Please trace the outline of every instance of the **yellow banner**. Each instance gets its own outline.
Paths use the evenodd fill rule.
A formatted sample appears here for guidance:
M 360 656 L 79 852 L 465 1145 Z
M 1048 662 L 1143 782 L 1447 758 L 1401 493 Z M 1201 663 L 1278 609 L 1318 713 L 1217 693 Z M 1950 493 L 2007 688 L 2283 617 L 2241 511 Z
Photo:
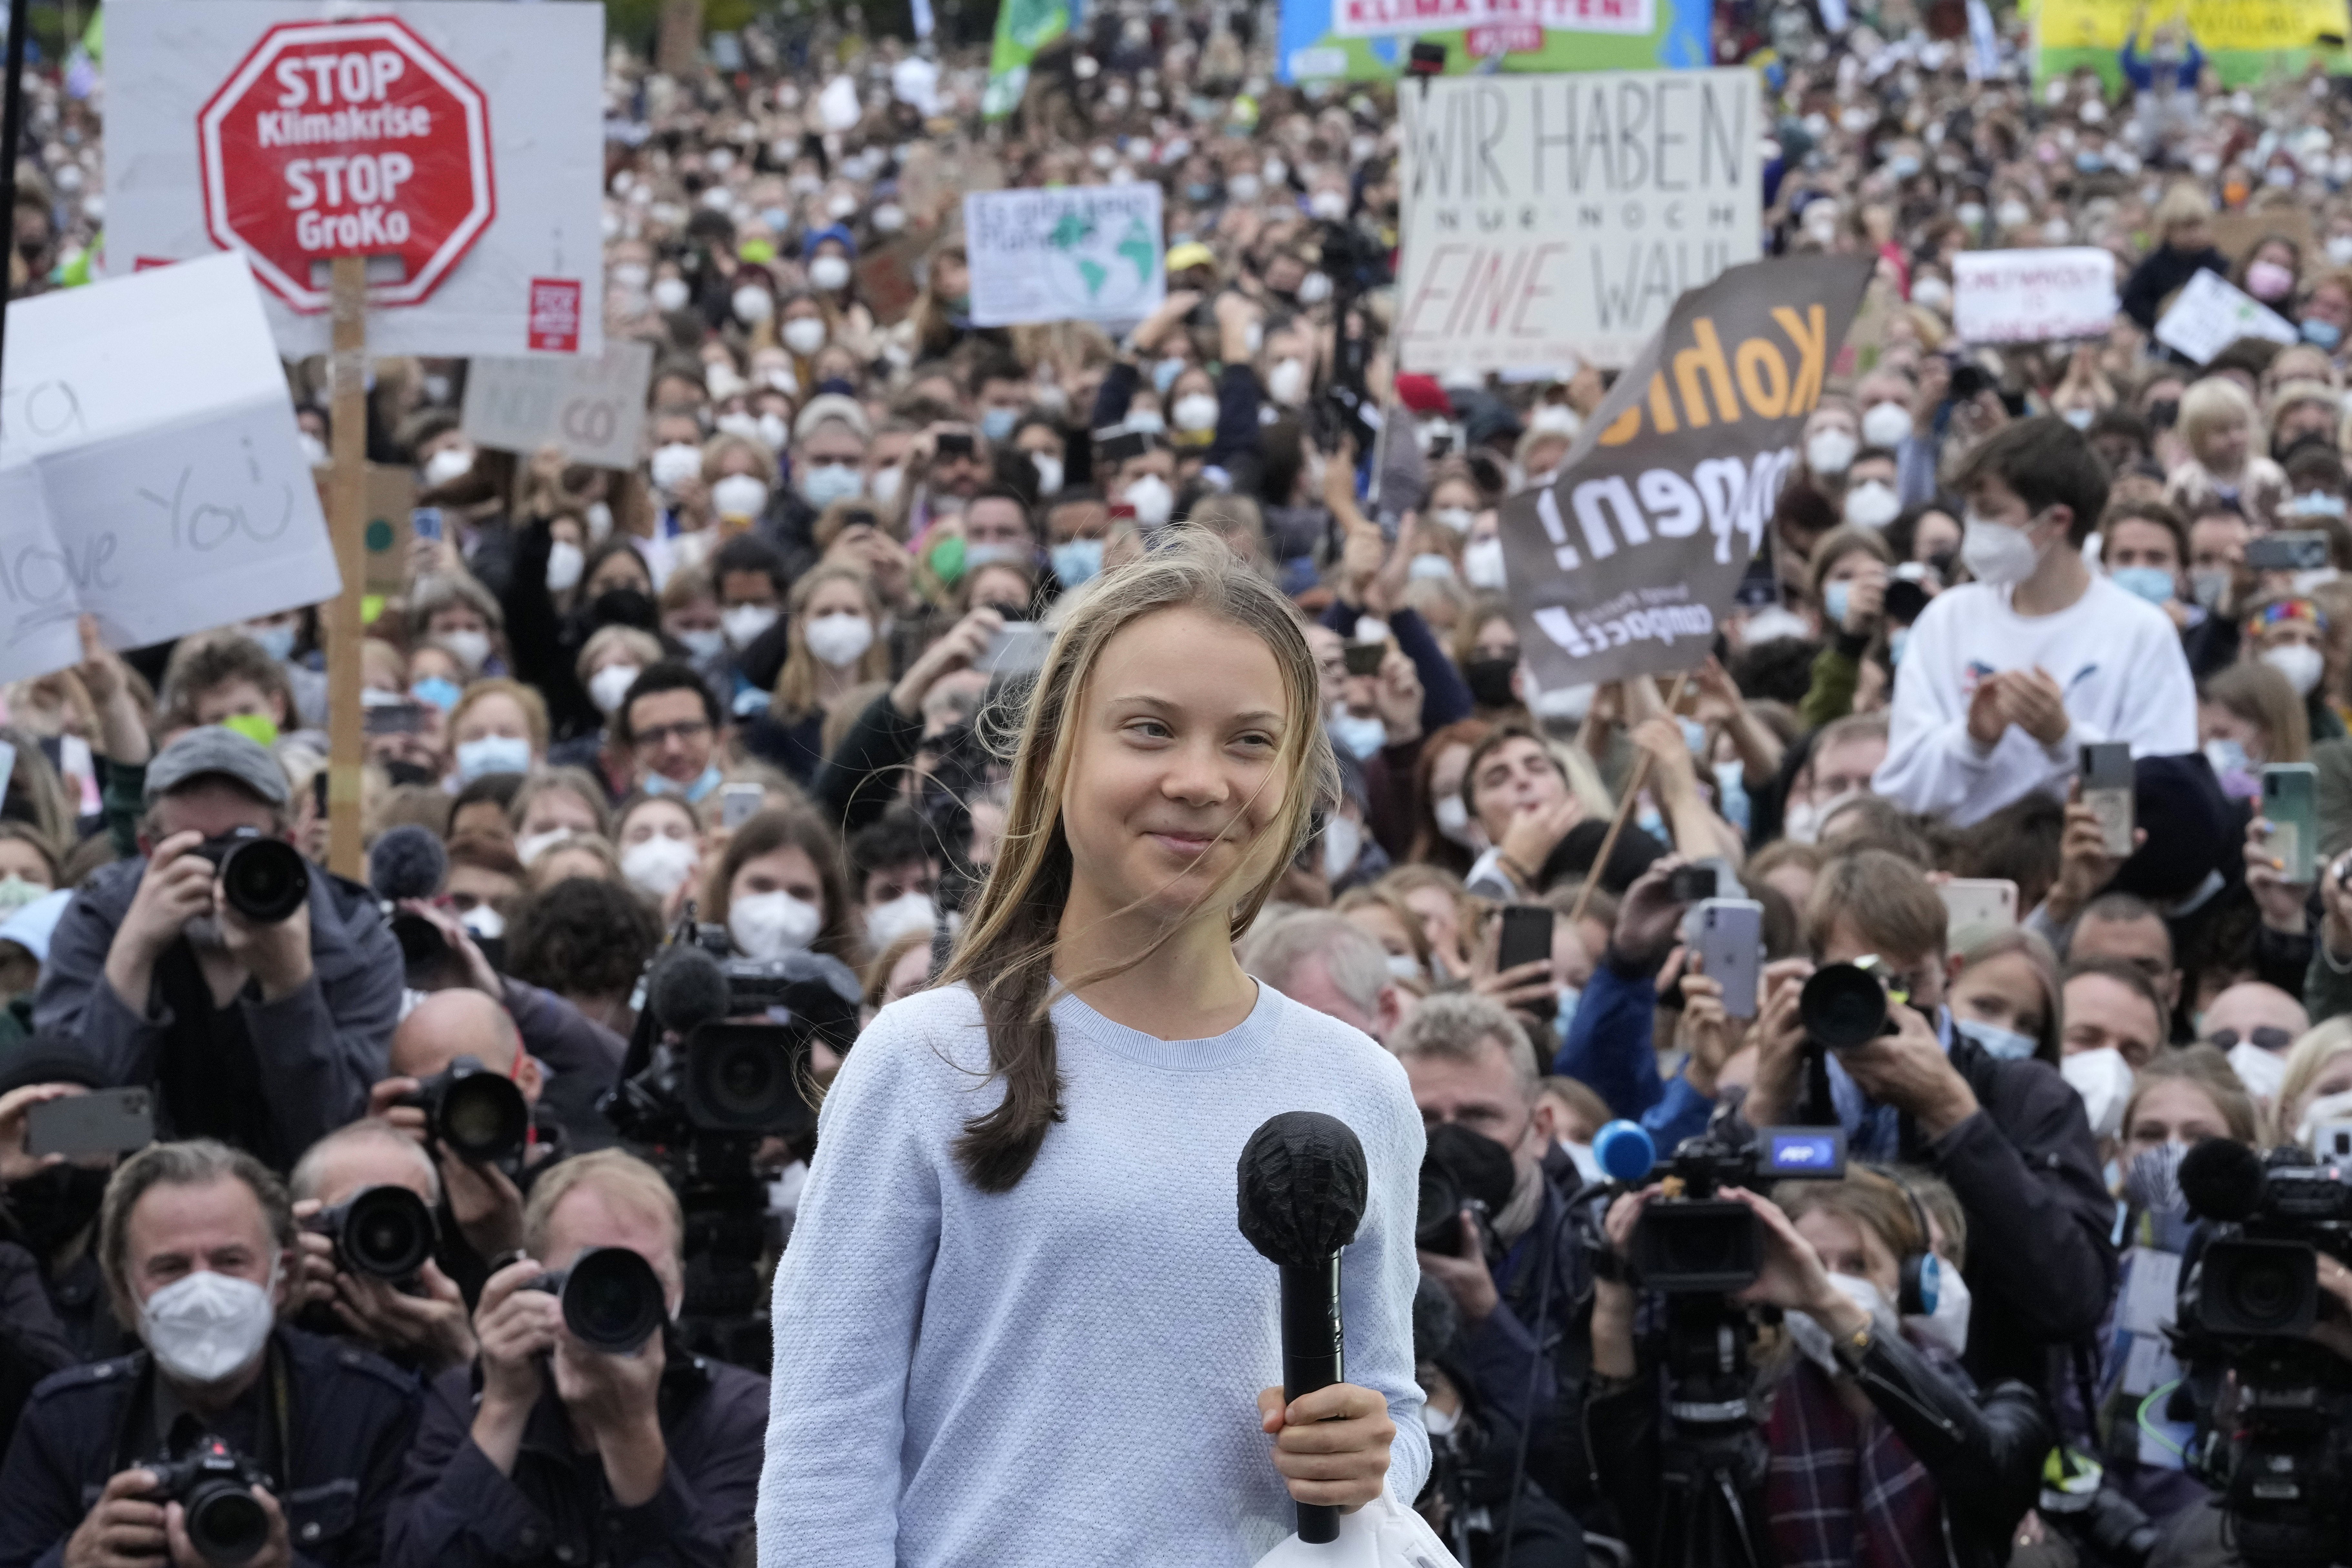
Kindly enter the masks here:
M 2138 0 L 2041 0 L 2037 27 L 2038 42 L 2043 49 L 2120 48 L 2136 17 L 2147 16 L 2140 41 L 2145 51 L 2155 25 L 2184 16 L 2197 45 L 2209 55 L 2234 51 L 2271 51 L 2312 47 L 2326 34 L 2339 42 L 2352 31 L 2346 0 L 2194 0 L 2167 16 L 2143 13 Z

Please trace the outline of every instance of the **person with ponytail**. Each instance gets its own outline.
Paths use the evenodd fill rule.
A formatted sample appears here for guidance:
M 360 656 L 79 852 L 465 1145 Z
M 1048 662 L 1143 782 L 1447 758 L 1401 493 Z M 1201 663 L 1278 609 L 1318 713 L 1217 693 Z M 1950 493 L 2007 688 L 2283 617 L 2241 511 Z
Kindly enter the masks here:
M 1292 1532 L 1295 1501 L 1356 1509 L 1387 1491 L 1409 1508 L 1429 1469 L 1412 1346 L 1415 1209 L 1424 1134 L 1402 1068 L 1368 1037 L 1250 979 L 1233 950 L 1338 794 L 1314 660 L 1288 601 L 1213 539 L 1181 536 L 1077 594 L 1025 701 L 1000 850 L 943 973 L 933 986 L 885 1006 L 848 1053 L 822 1105 L 817 1151 L 773 1289 L 775 1364 L 757 1526 L 761 1568 L 999 1562 L 1251 1563 Z M 1354 1129 L 1368 1159 L 1368 1207 L 1341 1266 L 1347 1381 L 1284 1405 L 1276 1274 L 1236 1227 L 1236 1162 L 1260 1123 L 1290 1110 L 1327 1112 Z

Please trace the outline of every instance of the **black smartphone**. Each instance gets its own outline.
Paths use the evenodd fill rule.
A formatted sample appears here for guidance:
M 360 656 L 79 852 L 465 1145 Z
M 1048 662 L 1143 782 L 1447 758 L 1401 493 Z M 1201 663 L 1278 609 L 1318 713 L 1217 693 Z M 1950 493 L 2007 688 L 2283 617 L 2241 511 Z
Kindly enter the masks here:
M 25 1124 L 26 1152 L 33 1157 L 113 1154 L 144 1147 L 154 1136 L 150 1090 L 142 1087 L 102 1089 L 37 1103 L 27 1108 Z
M 1345 646 L 1343 652 L 1347 673 L 1351 676 L 1369 677 L 1378 675 L 1387 651 L 1385 643 L 1351 643 Z
M 425 728 L 424 703 L 414 700 L 402 700 L 365 707 L 364 729 L 365 735 L 376 736 L 417 733 Z
M 1678 868 L 1670 873 L 1668 886 L 1670 898 L 1675 902 L 1685 903 L 1717 898 L 1719 894 L 1719 880 L 1717 868 L 1712 866 L 1690 865 Z
M 974 439 L 970 433 L 959 431 L 941 431 L 937 439 L 937 450 L 940 456 L 970 458 L 975 454 Z
M 1549 906 L 1538 904 L 1512 904 L 1503 908 L 1497 953 L 1498 973 L 1535 962 L 1549 962 L 1556 913 Z M 1528 1011 L 1547 1021 L 1556 1013 L 1557 1001 L 1549 995 L 1538 1003 L 1520 1005 Z
M 1928 595 L 1921 582 L 1897 577 L 1887 584 L 1883 602 L 1885 618 L 1895 626 L 1911 626 L 1924 611 L 1928 602 Z
M 313 774 L 311 788 L 315 817 L 323 818 L 329 815 L 329 768 L 321 767 Z
M 2328 535 L 2318 531 L 2288 531 L 2270 533 L 2249 540 L 2245 548 L 2245 564 L 2252 570 L 2294 572 L 2325 570 L 2330 563 Z
M 1948 384 L 1948 395 L 1953 402 L 1963 402 L 1973 400 L 1992 384 L 1990 378 L 1981 367 L 1970 362 L 1954 364 Z

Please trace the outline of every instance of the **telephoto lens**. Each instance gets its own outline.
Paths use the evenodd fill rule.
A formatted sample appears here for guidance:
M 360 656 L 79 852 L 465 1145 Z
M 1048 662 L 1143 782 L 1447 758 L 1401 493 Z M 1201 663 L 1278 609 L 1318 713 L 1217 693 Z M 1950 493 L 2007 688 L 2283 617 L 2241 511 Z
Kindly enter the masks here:
M 431 1210 L 420 1196 L 405 1187 L 385 1184 L 364 1188 L 342 1204 L 320 1212 L 311 1222 L 314 1228 L 329 1236 L 334 1243 L 339 1266 L 354 1273 L 397 1282 L 413 1279 L 433 1254 L 438 1231 Z
M 566 1327 L 583 1345 L 604 1353 L 632 1354 L 667 1321 L 667 1292 L 650 1263 L 630 1248 L 609 1247 L 584 1249 L 568 1269 L 549 1271 L 533 1279 L 523 1288 L 559 1295 Z
M 250 827 L 240 827 L 200 845 L 195 851 L 215 863 L 226 903 L 247 921 L 271 925 L 288 919 L 302 907 L 309 890 L 309 869 L 299 851 L 287 842 L 263 835 Z
M 507 1078 L 487 1070 L 478 1058 L 462 1055 L 446 1071 L 424 1082 L 416 1094 L 402 1102 L 423 1107 L 431 1136 L 464 1158 L 477 1163 L 499 1163 L 520 1156 L 530 1130 L 530 1110 L 519 1089 Z
M 1820 1045 L 1835 1051 L 1851 1050 L 1895 1031 L 1885 985 L 1873 970 L 1853 963 L 1832 963 L 1821 967 L 1805 982 L 1799 998 L 1800 1018 L 1809 1037 Z

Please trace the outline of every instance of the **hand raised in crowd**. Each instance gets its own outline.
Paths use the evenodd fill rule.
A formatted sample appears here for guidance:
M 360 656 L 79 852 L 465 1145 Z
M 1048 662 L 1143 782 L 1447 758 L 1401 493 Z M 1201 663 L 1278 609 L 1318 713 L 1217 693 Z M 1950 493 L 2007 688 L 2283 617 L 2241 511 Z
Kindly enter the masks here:
M 562 1325 L 560 1300 L 549 1291 L 523 1288 L 544 1272 L 541 1265 L 526 1258 L 499 1268 L 485 1281 L 472 1321 L 481 1371 L 481 1389 L 471 1436 L 501 1473 L 511 1474 L 523 1429 L 543 1389 L 542 1364 L 555 1348 Z
M 556 1389 L 577 1429 L 598 1454 L 615 1500 L 622 1508 L 642 1506 L 660 1489 L 667 1456 L 656 1402 L 667 1357 L 663 1338 L 657 1331 L 633 1353 L 608 1353 L 582 1345 L 567 1330 L 558 1329 L 551 1365 Z
M 1485 1323 L 1498 1305 L 1499 1296 L 1483 1247 L 1479 1226 L 1473 1211 L 1465 1208 L 1458 1216 L 1458 1244 L 1453 1253 L 1420 1248 L 1418 1257 L 1423 1273 L 1444 1286 L 1454 1299 L 1467 1328 L 1475 1330 Z
M 2124 860 L 2106 852 L 2105 832 L 2094 809 L 2079 801 L 2079 784 L 2066 809 L 2061 844 L 2060 872 L 2045 899 L 2045 911 L 2051 919 L 2063 924 L 2069 922 L 2114 879 Z M 2135 847 L 2146 841 L 2146 830 L 2135 829 Z
M 215 867 L 195 850 L 204 843 L 204 835 L 192 830 L 171 836 L 152 847 L 130 907 L 120 924 L 106 963 L 107 975 L 124 1002 L 142 1016 L 148 1007 L 148 985 L 155 959 L 182 935 L 189 921 L 213 914 L 215 907 Z
M 1738 1294 L 1741 1300 L 1807 1313 L 1836 1338 L 1844 1338 L 1869 1323 L 1869 1314 L 1835 1287 L 1816 1249 L 1796 1228 L 1784 1211 L 1763 1195 L 1743 1188 L 1726 1187 L 1720 1195 L 1746 1205 L 1757 1215 L 1763 1242 L 1757 1280 Z
M 34 1157 L 27 1151 L 27 1113 L 34 1105 L 89 1092 L 81 1084 L 61 1082 L 22 1086 L 0 1095 L 0 1186 L 18 1182 L 66 1161 L 62 1153 Z
M 1547 860 L 1563 838 L 1584 818 L 1583 805 L 1572 791 L 1549 803 L 1529 806 L 1514 814 L 1497 847 L 1514 879 L 1525 888 L 1535 885 Z
M 347 1326 L 371 1342 L 407 1352 L 431 1374 L 473 1363 L 478 1346 L 461 1291 L 436 1263 L 427 1258 L 416 1278 L 420 1294 L 409 1294 L 385 1279 L 346 1272 L 335 1276 L 332 1310 Z
M 312 976 L 311 928 L 308 898 L 289 917 L 274 922 L 251 921 L 229 904 L 224 889 L 215 886 L 215 911 L 226 952 L 259 983 L 264 1003 L 278 1002 L 302 987 Z
M 992 638 L 1003 627 L 1004 620 L 996 609 L 984 605 L 973 608 L 925 650 L 891 689 L 891 703 L 903 718 L 919 720 L 922 701 L 933 687 L 947 675 L 971 667 L 984 654 Z
M 1851 637 L 1866 637 L 1875 630 L 1883 615 L 1889 574 L 1885 564 L 1864 554 L 1854 576 L 1848 580 L 1845 609 L 1840 626 Z
M 1741 1048 L 1748 1026 L 1746 1019 L 1733 1019 L 1726 1010 L 1722 983 L 1701 973 L 1701 956 L 1694 952 L 1685 958 L 1685 971 L 1678 984 L 1683 1004 L 1679 1033 L 1687 1051 L 1683 1076 L 1692 1090 L 1711 1100 L 1717 1092 L 1719 1076 L 1725 1065 Z
M 335 1298 L 337 1268 L 333 1237 L 308 1224 L 326 1207 L 320 1198 L 296 1200 L 291 1208 L 298 1228 L 291 1275 L 289 1279 L 285 1312 L 291 1317 L 309 1308 L 329 1306 Z
M 1162 304 L 1132 331 L 1129 341 L 1138 354 L 1150 353 L 1180 329 L 1203 296 L 1197 290 L 1174 290 L 1168 294 Z
M 470 985 L 503 1001 L 506 994 L 505 984 L 470 933 L 451 910 L 429 900 L 403 900 L 399 906 L 403 911 L 417 916 L 440 931 L 446 943 L 462 959 Z
M 470 1163 L 445 1146 L 436 1152 L 446 1201 L 459 1231 L 478 1256 L 488 1259 L 521 1247 L 523 1198 L 514 1182 L 495 1165 Z
M 2268 842 L 2273 825 L 2258 815 L 2248 823 L 2243 851 L 2246 884 L 2255 901 L 2264 927 L 2298 938 L 2307 932 L 2306 900 L 2312 885 L 2286 881 L 2284 860 L 2273 853 Z
M 1411 658 L 1391 644 L 1384 657 L 1379 672 L 1370 679 L 1373 706 L 1383 722 L 1386 743 L 1391 746 L 1405 745 L 1421 738 L 1423 689 L 1419 675 Z
M 2319 934 L 2328 952 L 2340 960 L 2352 958 L 2352 852 L 2338 856 L 2319 881 L 2324 915 Z
M 1671 854 L 1658 858 L 1628 887 L 1621 901 L 1612 942 L 1620 960 L 1646 971 L 1663 961 L 1675 940 L 1688 902 L 1673 897 L 1671 875 L 1689 863 L 1679 854 Z
M 1547 957 L 1498 971 L 1501 922 L 1499 916 L 1489 920 L 1472 968 L 1471 990 L 1500 1003 L 1507 1008 L 1518 1009 L 1556 997 L 1550 958 Z
M 1798 1008 L 1801 988 L 1814 970 L 1811 962 L 1802 959 L 1783 959 L 1765 964 L 1759 977 L 1762 997 L 1757 1019 L 1748 1031 L 1747 1043 L 1757 1050 L 1755 1075 L 1741 1112 L 1751 1127 L 1782 1124 L 1795 1114 L 1805 1095 L 1806 1032 Z

